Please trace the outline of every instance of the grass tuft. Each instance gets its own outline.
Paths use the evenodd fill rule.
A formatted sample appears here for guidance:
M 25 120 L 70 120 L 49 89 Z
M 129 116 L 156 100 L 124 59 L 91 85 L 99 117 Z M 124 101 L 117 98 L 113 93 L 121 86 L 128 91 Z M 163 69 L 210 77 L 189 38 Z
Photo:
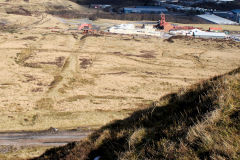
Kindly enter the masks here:
M 17 57 L 16 57 L 15 61 L 17 64 L 24 65 L 26 60 L 27 60 L 31 57 L 34 52 L 34 47 L 30 47 L 28 48 L 22 49 L 20 53 L 17 53 Z
M 43 98 L 39 100 L 36 102 L 36 105 L 37 109 L 52 109 L 54 105 L 54 101 L 50 98 Z

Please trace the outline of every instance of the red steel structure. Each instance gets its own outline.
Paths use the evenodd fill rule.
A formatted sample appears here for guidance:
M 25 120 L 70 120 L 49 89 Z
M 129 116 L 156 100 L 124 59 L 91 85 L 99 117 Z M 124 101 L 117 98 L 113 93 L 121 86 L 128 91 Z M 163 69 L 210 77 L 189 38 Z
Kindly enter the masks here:
M 167 32 L 171 30 L 188 30 L 193 29 L 196 27 L 190 26 L 176 26 L 171 24 L 167 22 L 166 23 L 166 19 L 165 14 L 162 13 L 161 15 L 161 19 L 155 27 L 155 28 L 163 30 Z
M 223 29 L 220 27 L 209 27 L 209 31 L 218 32 L 222 31 Z
M 90 33 L 94 32 L 92 25 L 93 24 L 89 24 L 85 23 L 86 24 L 81 24 L 78 29 L 78 30 L 83 31 L 84 34 L 88 34 L 90 31 Z
M 165 18 L 165 14 L 162 13 L 161 15 L 160 26 L 165 26 L 166 24 Z

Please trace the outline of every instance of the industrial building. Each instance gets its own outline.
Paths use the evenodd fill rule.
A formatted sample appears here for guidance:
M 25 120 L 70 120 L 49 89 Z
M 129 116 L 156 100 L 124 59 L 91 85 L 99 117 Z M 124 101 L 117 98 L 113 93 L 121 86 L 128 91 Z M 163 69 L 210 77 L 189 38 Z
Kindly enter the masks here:
M 124 8 L 123 11 L 125 14 L 133 13 L 148 14 L 157 14 L 169 12 L 168 11 L 167 9 L 163 7 L 153 6 L 138 6 L 135 8 Z
M 89 8 L 101 9 L 113 7 L 111 5 L 103 4 L 90 4 Z
M 207 20 L 217 24 L 232 25 L 238 24 L 235 22 L 230 20 L 217 16 L 213 14 L 201 14 L 203 15 L 199 15 L 197 16 Z
M 154 25 L 144 25 L 144 27 L 136 27 L 135 24 L 119 24 L 121 25 L 117 25 L 109 28 L 108 31 L 108 32 L 112 33 L 123 34 L 140 35 L 142 35 L 147 36 L 145 35 L 151 36 L 162 37 L 166 36 L 166 33 L 157 31 L 156 30 L 153 26 Z
M 236 20 L 235 15 L 233 12 L 229 11 L 214 11 L 213 14 L 220 17 L 228 19 L 234 21 Z
M 156 6 L 157 5 L 161 5 L 163 3 L 178 3 L 180 1 L 178 0 L 154 0 Z
M 234 19 L 235 19 L 237 23 L 240 23 L 240 9 L 236 9 L 232 10 L 232 11 L 234 15 Z
M 233 13 L 236 14 L 240 14 L 240 9 L 236 9 L 232 10 Z
M 204 31 L 197 29 L 194 29 L 190 30 L 171 30 L 169 33 L 172 35 L 180 35 L 191 36 L 199 38 L 227 38 L 227 35 L 225 33 L 221 32 L 212 32 Z
M 209 32 L 203 31 L 198 29 L 194 29 L 192 30 L 187 34 L 198 38 L 227 38 L 227 35 L 224 33 Z
M 222 33 L 223 29 L 220 27 L 209 27 L 209 30 L 207 31 L 202 30 L 202 28 L 198 28 L 191 26 L 181 26 L 174 24 L 173 24 L 166 22 L 165 14 L 161 13 L 161 20 L 158 21 L 156 25 L 150 24 L 143 24 L 143 25 L 139 27 L 134 24 L 123 24 L 115 26 L 109 28 L 108 32 L 122 34 L 137 34 L 148 35 L 152 36 L 165 37 L 165 39 L 167 34 L 169 36 L 174 35 L 179 35 L 190 36 L 200 38 L 231 38 L 230 36 L 223 32 Z

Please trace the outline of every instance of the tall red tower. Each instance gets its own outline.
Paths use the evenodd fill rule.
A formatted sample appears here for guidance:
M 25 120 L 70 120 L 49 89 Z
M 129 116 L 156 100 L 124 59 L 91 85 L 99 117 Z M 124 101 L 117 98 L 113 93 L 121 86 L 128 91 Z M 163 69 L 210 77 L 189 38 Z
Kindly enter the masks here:
M 164 27 L 166 23 L 165 18 L 165 14 L 163 13 L 161 13 L 161 17 L 160 26 L 163 27 Z
M 161 13 L 161 20 L 159 20 L 156 26 L 157 29 L 163 30 L 167 32 L 170 32 L 168 31 L 174 28 L 174 26 L 167 22 L 166 23 L 165 14 L 163 13 Z

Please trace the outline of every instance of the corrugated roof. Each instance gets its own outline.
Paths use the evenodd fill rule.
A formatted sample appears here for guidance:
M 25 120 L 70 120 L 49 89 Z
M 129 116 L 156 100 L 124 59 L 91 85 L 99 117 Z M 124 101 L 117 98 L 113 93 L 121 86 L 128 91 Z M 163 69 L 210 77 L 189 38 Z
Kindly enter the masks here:
M 224 33 L 220 33 L 206 32 L 194 32 L 195 36 L 206 36 L 219 37 L 226 37 L 226 34 Z
M 166 9 L 165 7 L 157 6 L 136 6 L 136 8 L 153 8 Z
M 232 11 L 232 12 L 238 14 L 236 13 L 240 13 L 240 9 L 235 9 L 233 10 Z
M 217 37 L 226 37 L 227 35 L 226 34 L 221 32 L 219 33 L 214 32 L 210 32 L 202 31 L 198 29 L 192 29 L 194 30 L 190 31 L 190 33 L 194 33 L 195 36 L 202 36 Z
M 200 17 L 209 21 L 213 22 L 217 24 L 238 24 L 235 22 L 230 20 L 217 16 L 213 14 L 204 14 L 202 15 L 197 15 Z
M 124 8 L 124 10 L 136 11 L 140 11 L 138 12 L 143 11 L 163 11 L 164 12 L 169 11 L 165 8 Z

